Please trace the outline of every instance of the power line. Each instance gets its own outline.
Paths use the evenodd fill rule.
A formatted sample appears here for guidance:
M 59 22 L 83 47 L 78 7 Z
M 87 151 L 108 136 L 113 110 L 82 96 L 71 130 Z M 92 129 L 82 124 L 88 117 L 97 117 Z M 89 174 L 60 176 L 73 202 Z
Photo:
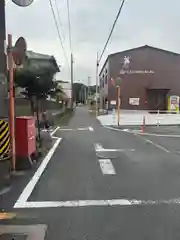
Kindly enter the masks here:
M 52 12 L 55 24 L 57 29 L 58 35 L 60 42 L 60 43 L 62 47 L 64 56 L 68 66 L 69 72 L 70 70 L 70 69 L 69 65 L 68 60 L 65 49 L 64 48 L 63 42 L 61 36 L 59 29 L 58 24 L 54 10 L 52 3 L 52 1 L 50 0 L 49 1 Z
M 65 35 L 63 29 L 63 25 L 61 20 L 59 8 L 57 2 L 57 0 L 53 0 L 55 1 L 56 10 L 57 10 L 58 19 L 61 29 L 63 40 L 65 40 Z
M 125 2 L 125 0 L 122 0 L 121 4 L 116 17 L 112 27 L 109 35 L 104 47 L 102 52 L 98 61 L 98 65 L 99 63 L 100 62 L 105 51 L 111 37 L 114 29 L 116 25 L 118 19 L 122 10 L 123 6 Z
M 71 54 L 72 52 L 72 43 L 71 30 L 71 26 L 70 15 L 70 11 L 69 0 L 67 0 L 67 5 L 68 17 L 68 21 L 69 35 L 69 39 Z

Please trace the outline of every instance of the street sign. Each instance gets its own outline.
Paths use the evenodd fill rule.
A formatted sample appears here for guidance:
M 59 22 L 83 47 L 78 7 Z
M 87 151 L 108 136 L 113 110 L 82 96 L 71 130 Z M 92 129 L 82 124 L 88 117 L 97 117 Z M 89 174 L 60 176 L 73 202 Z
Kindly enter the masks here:
M 21 37 L 16 41 L 15 46 L 13 51 L 13 55 L 14 63 L 18 66 L 22 65 L 25 59 L 26 55 L 27 45 L 25 39 L 22 37 Z
M 134 105 L 138 106 L 140 101 L 140 98 L 129 98 L 129 103 L 130 105 Z
M 34 0 L 12 0 L 12 2 L 13 2 L 17 5 L 21 7 L 26 7 L 32 4 Z

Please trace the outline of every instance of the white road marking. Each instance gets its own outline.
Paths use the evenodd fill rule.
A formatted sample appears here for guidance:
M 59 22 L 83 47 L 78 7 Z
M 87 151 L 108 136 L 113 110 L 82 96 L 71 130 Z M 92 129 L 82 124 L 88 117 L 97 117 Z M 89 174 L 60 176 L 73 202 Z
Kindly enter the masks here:
M 97 149 L 96 152 L 132 152 L 136 150 L 134 149 L 107 149 L 101 148 L 103 149 Z
M 93 131 L 93 129 L 90 130 L 90 127 L 80 127 L 76 129 L 68 128 L 62 128 L 58 130 L 63 131 L 88 131 L 86 130 L 90 131 Z
M 131 203 L 129 200 L 123 199 L 113 199 L 111 200 L 83 200 L 65 201 L 54 201 L 36 202 L 26 202 L 22 207 L 22 205 L 18 208 L 44 208 L 61 207 L 80 207 L 97 206 L 108 206 L 125 205 L 131 205 Z
M 99 143 L 95 143 L 97 144 L 94 144 L 95 151 L 98 152 L 126 152 L 130 151 L 131 152 L 136 150 L 134 149 L 107 149 L 103 148 L 103 146 Z
M 148 133 L 136 132 L 137 134 L 142 135 L 152 136 L 163 137 L 176 138 L 180 138 L 180 135 L 165 134 L 162 134 Z M 132 133 L 135 132 L 133 129 Z
M 145 139 L 146 142 L 151 144 L 156 147 L 168 153 L 170 153 L 170 151 L 164 147 L 160 145 L 155 143 L 152 141 L 148 139 Z
M 136 130 L 124 129 L 120 129 L 111 127 L 104 125 L 103 126 L 103 127 L 108 129 L 116 131 L 125 132 L 133 134 L 142 135 L 152 136 L 163 137 L 178 138 L 180 138 L 180 135 L 167 134 L 163 134 L 147 133 L 142 133 L 141 130 Z
M 77 128 L 77 130 L 83 131 L 84 130 L 89 130 L 89 128 Z
M 147 205 L 158 205 L 165 204 L 170 205 L 175 204 L 179 205 L 180 203 L 180 198 L 176 198 L 178 199 L 172 199 L 164 200 L 166 199 L 154 200 L 145 200 L 129 199 L 131 200 L 125 199 L 120 199 L 100 200 L 83 200 L 63 201 L 51 201 L 35 202 L 31 201 L 29 202 L 25 202 L 22 204 L 17 204 L 15 208 L 54 208 L 61 207 L 59 208 L 66 207 L 64 208 L 84 207 L 93 207 L 100 206 L 98 207 L 111 206 L 122 206 Z
M 89 127 L 89 131 L 94 131 L 94 130 L 90 125 Z
M 123 129 L 123 131 L 127 132 L 128 131 L 130 130 L 128 129 Z
M 99 143 L 95 143 L 97 144 L 94 144 L 95 151 L 97 151 L 104 148 L 103 147 L 100 143 Z
M 60 131 L 73 131 L 73 129 L 67 128 L 61 128 Z
M 123 132 L 129 133 L 133 133 L 129 131 L 125 131 L 122 129 L 115 128 L 105 125 L 101 125 L 105 128 L 111 130 Z
M 58 127 L 54 129 L 54 131 L 49 134 L 52 136 L 60 129 L 59 125 Z
M 110 159 L 98 159 L 102 173 L 104 174 L 102 175 L 115 175 L 116 173 L 112 163 Z
M 20 206 L 20 205 L 25 203 L 28 199 L 32 192 L 34 188 L 41 176 L 48 164 L 54 153 L 56 149 L 60 143 L 62 139 L 60 138 L 52 137 L 56 139 L 57 139 L 55 143 L 46 156 L 37 170 L 32 178 L 23 191 L 17 201 L 14 206 L 16 209 L 16 206 Z M 59 129 L 55 129 L 54 132 L 55 132 Z

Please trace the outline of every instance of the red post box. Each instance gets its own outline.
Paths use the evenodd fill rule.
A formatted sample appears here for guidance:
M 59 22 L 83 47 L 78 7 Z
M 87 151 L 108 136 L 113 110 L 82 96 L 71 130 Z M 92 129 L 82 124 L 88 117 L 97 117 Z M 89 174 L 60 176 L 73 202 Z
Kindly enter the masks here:
M 21 117 L 17 117 L 16 120 L 16 153 L 17 157 L 28 157 L 32 154 L 36 152 L 36 130 L 35 121 L 34 117 L 30 117 L 25 116 Z

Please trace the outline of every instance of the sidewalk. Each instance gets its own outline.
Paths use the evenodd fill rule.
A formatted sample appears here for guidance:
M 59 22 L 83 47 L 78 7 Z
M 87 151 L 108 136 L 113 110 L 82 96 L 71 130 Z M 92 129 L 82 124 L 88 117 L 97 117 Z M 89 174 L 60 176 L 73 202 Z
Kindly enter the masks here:
M 145 111 L 130 111 L 122 110 L 120 113 L 120 120 L 119 125 L 126 126 L 141 126 L 143 122 L 143 118 L 145 118 L 145 125 L 157 125 L 159 122 L 159 125 L 179 125 L 180 123 L 180 114 L 168 114 L 170 113 L 163 114 L 159 114 L 159 116 L 156 114 L 150 114 L 149 112 Z M 117 114 L 115 115 L 112 114 L 114 113 L 109 113 L 109 115 L 105 115 L 99 116 L 97 118 L 100 122 L 102 125 L 106 125 L 117 126 Z

